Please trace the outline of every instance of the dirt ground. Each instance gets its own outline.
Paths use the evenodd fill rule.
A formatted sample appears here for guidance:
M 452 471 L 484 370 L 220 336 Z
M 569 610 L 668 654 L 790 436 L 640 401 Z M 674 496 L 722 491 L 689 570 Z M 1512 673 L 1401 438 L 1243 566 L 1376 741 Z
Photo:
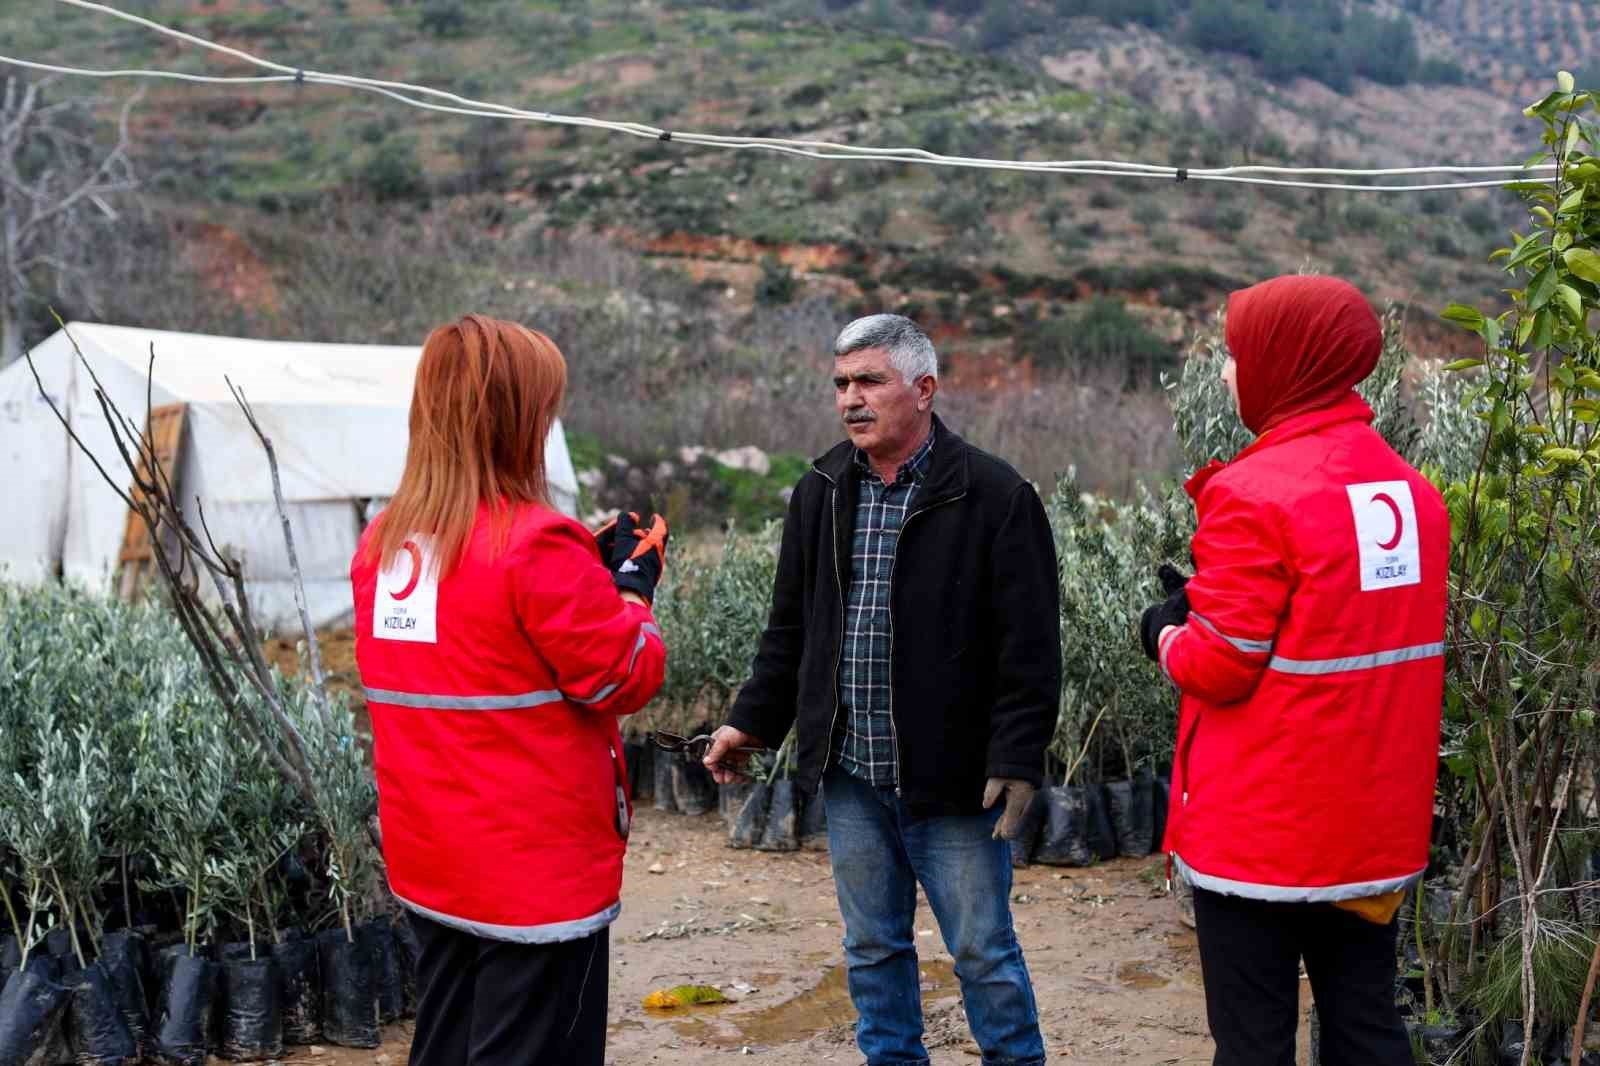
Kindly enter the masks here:
M 776 1063 L 860 1063 L 850 1031 L 854 1016 L 845 988 L 840 923 L 826 852 L 772 854 L 728 849 L 722 821 L 714 814 L 692 818 L 640 808 L 626 863 L 623 913 L 612 934 L 609 1058 L 611 1066 L 699 1066 L 736 1057 Z M 1034 981 L 1050 1061 L 1165 1066 L 1211 1062 L 1195 936 L 1178 923 L 1173 905 L 1163 892 L 1160 859 L 1117 861 L 1083 871 L 1036 866 L 1017 872 L 1012 904 L 1018 931 Z M 935 1066 L 977 1063 L 978 1053 L 965 1024 L 951 962 L 924 902 L 917 919 L 928 1046 Z M 390 1027 L 383 1047 L 372 1053 L 330 1048 L 298 1049 L 285 1062 L 326 1066 L 401 1066 L 406 1060 L 409 1026 Z M 735 1003 L 668 1013 L 646 1010 L 640 1002 L 650 991 L 687 983 L 716 985 Z

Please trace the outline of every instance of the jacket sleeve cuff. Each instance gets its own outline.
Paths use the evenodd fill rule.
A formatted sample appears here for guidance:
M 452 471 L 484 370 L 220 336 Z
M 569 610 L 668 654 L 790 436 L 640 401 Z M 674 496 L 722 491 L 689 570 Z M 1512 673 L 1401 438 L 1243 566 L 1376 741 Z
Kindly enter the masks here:
M 986 777 L 1024 781 L 1037 789 L 1041 787 L 1043 782 L 1043 773 L 1041 767 L 1037 764 L 1030 766 L 1025 764 L 1009 762 L 991 762 L 986 766 Z
M 773 738 L 767 735 L 771 730 L 771 723 L 761 721 L 748 712 L 736 706 L 730 713 L 726 724 L 757 739 L 765 746 L 774 748 Z M 781 743 L 782 735 L 776 739 Z M 784 735 L 788 734 L 786 729 Z

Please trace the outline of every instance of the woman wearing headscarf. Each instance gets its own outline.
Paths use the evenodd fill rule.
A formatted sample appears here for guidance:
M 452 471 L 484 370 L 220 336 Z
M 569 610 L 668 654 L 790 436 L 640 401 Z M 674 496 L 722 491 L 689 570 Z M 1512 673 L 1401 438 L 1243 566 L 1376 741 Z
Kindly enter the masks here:
M 1192 546 L 1195 575 L 1142 618 L 1142 644 L 1182 694 L 1165 851 L 1191 886 L 1216 1066 L 1291 1066 L 1298 1012 L 1298 964 L 1303 959 L 1321 1023 L 1322 1061 L 1330 1066 L 1400 1066 L 1413 1060 L 1394 1000 L 1395 914 L 1404 891 L 1422 877 L 1428 861 L 1441 707 L 1449 519 L 1439 492 L 1390 448 L 1372 427 L 1373 411 L 1353 389 L 1374 369 L 1382 349 L 1382 327 L 1364 297 L 1350 284 L 1328 277 L 1284 276 L 1232 294 L 1227 315 L 1228 358 L 1222 374 L 1255 441 L 1228 464 L 1214 462 L 1188 481 L 1199 519 Z
M 421 940 L 418 1016 L 410 1061 L 414 1066 L 596 1066 L 604 1061 L 609 926 L 616 917 L 630 815 L 618 718 L 642 707 L 662 685 L 665 651 L 649 606 L 664 563 L 667 526 L 624 515 L 600 539 L 550 506 L 544 447 L 566 387 L 565 361 L 549 337 L 513 323 L 472 315 L 433 331 L 423 350 L 415 377 L 406 465 L 393 499 L 364 535 L 352 564 L 358 663 L 372 721 L 383 847 L 390 885 Z

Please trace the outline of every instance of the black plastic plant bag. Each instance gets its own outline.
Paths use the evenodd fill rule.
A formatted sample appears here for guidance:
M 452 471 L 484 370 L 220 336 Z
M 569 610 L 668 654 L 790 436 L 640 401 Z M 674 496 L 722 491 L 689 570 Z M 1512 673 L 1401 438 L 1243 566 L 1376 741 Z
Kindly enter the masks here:
M 143 1049 L 148 1039 L 149 1021 L 149 998 L 144 984 L 149 962 L 148 946 L 143 936 L 128 929 L 105 934 L 102 940 L 100 960 L 110 980 L 113 997 L 126 1025 L 138 1046 Z
M 63 958 L 35 950 L 30 953 L 23 971 L 33 973 L 47 981 L 59 984 L 68 969 Z
M 321 967 L 317 943 L 312 940 L 297 939 L 282 941 L 272 947 L 271 952 L 280 984 L 279 1000 L 283 1034 L 286 1044 L 313 1045 L 322 1039 L 321 1018 Z
M 822 793 L 819 791 L 808 796 L 802 796 L 800 817 L 797 831 L 802 849 L 825 849 L 827 845 L 827 830 L 826 807 Z
M 773 782 L 770 787 L 770 795 L 765 830 L 756 847 L 764 851 L 793 851 L 799 848 L 798 832 L 799 793 L 792 779 L 785 778 Z
M 150 1030 L 153 1032 L 165 985 L 166 969 L 162 950 L 158 950 L 151 938 L 152 934 L 143 934 L 145 938 L 142 950 L 134 949 L 139 962 L 140 974 L 144 989 Z
M 770 785 L 758 781 L 751 786 L 730 830 L 729 845 L 735 848 L 754 848 L 759 844 L 765 831 L 771 796 Z
M 1468 1028 L 1458 1023 L 1429 1024 L 1420 1021 L 1409 1021 L 1406 1026 L 1414 1044 L 1420 1044 L 1431 1062 L 1444 1062 L 1459 1049 L 1469 1032 Z
M 1092 785 L 1085 788 L 1086 813 L 1086 842 L 1090 851 L 1097 860 L 1104 861 L 1117 857 L 1118 853 L 1116 837 L 1109 814 L 1107 798 L 1103 786 Z
M 21 946 L 17 937 L 13 934 L 7 934 L 0 938 L 0 968 L 8 973 L 20 969 L 21 959 Z M 3 988 L 3 982 L 0 982 L 0 988 Z
M 67 1007 L 41 1060 L 55 1066 L 74 1066 L 74 1056 L 68 1040 L 68 1027 L 73 993 L 80 980 L 83 968 L 77 965 L 76 958 L 72 956 L 57 957 L 60 964 L 60 976 L 54 981 L 68 991 Z
M 225 1005 L 221 1027 L 221 1055 L 234 1061 L 259 1061 L 279 1057 L 284 1048 L 281 1007 L 281 989 L 275 964 L 270 957 L 262 957 L 254 961 L 242 958 L 221 963 Z
M 1015 836 L 1009 842 L 1011 865 L 1015 868 L 1022 868 L 1029 865 L 1047 817 L 1049 804 L 1047 789 L 1041 789 L 1034 793 L 1024 811 Z
M 699 816 L 712 809 L 716 803 L 716 786 L 709 773 L 702 764 L 679 757 L 671 761 L 674 796 L 679 813 L 691 816 Z
M 414 925 L 407 916 L 403 916 L 392 924 L 402 983 L 402 1017 L 415 1017 L 419 993 L 418 976 L 422 950 L 422 946 Z
M 1033 861 L 1045 865 L 1079 867 L 1090 865 L 1094 861 L 1086 840 L 1087 802 L 1082 788 L 1064 785 L 1047 788 L 1044 792 L 1047 798 L 1047 813 L 1044 827 L 1033 854 Z
M 682 758 L 674 754 L 662 753 L 661 757 L 653 758 L 652 763 L 653 786 L 651 790 L 654 808 L 659 811 L 668 812 L 676 812 L 678 808 L 675 795 L 674 778 L 674 764 Z
M 155 1022 L 154 1059 L 166 1066 L 203 1066 L 209 1050 L 218 985 L 218 964 L 200 955 L 189 955 L 181 944 L 162 952 L 162 969 L 166 975 L 161 996 L 161 1006 Z
M 735 781 L 718 785 L 718 800 L 719 812 L 730 831 L 736 823 L 739 815 L 754 785 L 749 781 Z
M 1153 777 L 1148 772 L 1135 775 L 1132 779 L 1110 782 L 1105 786 L 1109 810 L 1118 852 L 1122 855 L 1132 857 L 1147 857 L 1154 848 L 1154 786 Z
M 377 987 L 379 1018 L 381 1023 L 386 1024 L 397 1019 L 402 1012 L 404 995 L 400 961 L 390 920 L 380 915 L 356 929 L 358 941 L 366 945 L 373 963 Z
M 647 740 L 625 740 L 623 746 L 624 761 L 627 769 L 627 776 L 630 796 L 636 804 L 653 799 L 655 781 L 653 760 L 654 744 Z
M 72 958 L 75 962 L 76 956 L 73 947 L 71 932 L 64 927 L 57 927 L 50 930 L 46 935 L 44 941 L 44 949 L 52 956 L 63 958 Z
M 1158 852 L 1163 849 L 1170 804 L 1170 778 L 1163 776 L 1157 776 L 1154 781 L 1153 794 L 1153 850 Z
M 59 1037 L 70 996 L 69 990 L 30 967 L 12 972 L 0 994 L 0 1066 L 49 1066 L 55 1040 Z
M 367 945 L 349 940 L 341 927 L 320 933 L 317 939 L 321 966 L 323 997 L 322 1025 L 324 1038 L 331 1043 L 346 1047 L 375 1048 L 380 1044 L 380 1033 L 376 968 Z
M 115 993 L 111 976 L 102 959 L 73 974 L 65 1028 L 70 1049 L 77 1066 L 135 1066 L 140 1060 L 138 1041 L 128 1026 Z
M 1519 1066 L 1527 1039 L 1522 1021 L 1512 1020 L 1504 1023 L 1502 1027 L 1502 1037 L 1498 1052 L 1498 1060 L 1501 1066 Z

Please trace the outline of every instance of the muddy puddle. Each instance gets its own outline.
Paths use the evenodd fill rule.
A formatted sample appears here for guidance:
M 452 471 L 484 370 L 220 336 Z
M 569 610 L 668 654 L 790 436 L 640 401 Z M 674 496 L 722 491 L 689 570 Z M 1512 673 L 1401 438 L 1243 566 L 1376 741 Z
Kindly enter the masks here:
M 1147 961 L 1129 961 L 1120 964 L 1117 970 L 1117 980 L 1126 987 L 1143 990 L 1161 988 L 1170 984 L 1170 979 L 1158 971 L 1155 963 Z
M 805 1040 L 838 1026 L 855 1023 L 856 1015 L 848 993 L 845 964 L 840 963 L 829 969 L 816 986 L 774 1006 L 756 1009 L 741 1009 L 742 1004 L 695 1008 L 693 1015 L 675 1023 L 674 1029 L 681 1036 L 714 1045 L 729 1047 L 781 1045 Z M 933 961 L 920 964 L 922 998 L 925 1006 L 938 999 L 958 996 L 959 984 L 950 961 Z

